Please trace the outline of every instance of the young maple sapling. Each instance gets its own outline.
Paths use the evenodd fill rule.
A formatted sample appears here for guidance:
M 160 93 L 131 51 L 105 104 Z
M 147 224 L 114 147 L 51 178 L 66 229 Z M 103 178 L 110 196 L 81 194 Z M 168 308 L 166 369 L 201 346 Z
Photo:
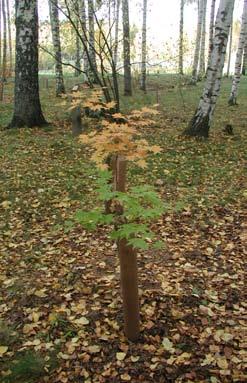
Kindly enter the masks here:
M 161 216 L 164 210 L 164 205 L 154 190 L 149 186 L 130 186 L 126 193 L 126 174 L 128 161 L 132 161 L 138 166 L 146 168 L 146 157 L 151 153 L 160 153 L 160 146 L 150 146 L 146 140 L 141 138 L 137 128 L 143 126 L 150 125 L 153 121 L 147 117 L 158 113 L 155 109 L 147 108 L 134 111 L 127 117 L 119 113 L 111 115 L 118 121 L 123 119 L 126 123 L 119 123 L 106 120 L 102 121 L 103 129 L 99 132 L 93 132 L 80 136 L 80 141 L 94 149 L 91 159 L 100 168 L 96 191 L 99 199 L 102 203 L 102 207 L 87 211 L 78 210 L 74 219 L 87 229 L 94 230 L 99 225 L 109 225 L 112 229 L 110 235 L 117 243 L 120 266 L 121 284 L 123 303 L 125 333 L 128 339 L 134 341 L 138 339 L 140 330 L 138 289 L 137 268 L 137 249 L 147 249 L 151 243 L 155 248 L 160 248 L 163 244 L 156 240 L 153 232 L 149 230 L 149 222 Z M 106 212 L 103 205 L 108 200 L 108 207 Z M 107 110 L 108 106 L 104 103 L 103 107 Z

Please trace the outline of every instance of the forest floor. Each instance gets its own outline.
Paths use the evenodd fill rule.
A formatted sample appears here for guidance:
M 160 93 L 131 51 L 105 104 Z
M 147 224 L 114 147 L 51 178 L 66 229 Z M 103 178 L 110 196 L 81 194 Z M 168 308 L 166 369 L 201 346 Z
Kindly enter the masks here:
M 132 344 L 124 337 L 119 277 L 119 266 L 115 245 L 110 241 L 106 227 L 89 233 L 77 226 L 70 232 L 64 231 L 64 223 L 80 207 L 87 209 L 95 204 L 96 169 L 90 162 L 87 149 L 72 138 L 68 114 L 54 97 L 53 90 L 42 89 L 42 101 L 44 113 L 52 125 L 44 129 L 0 130 L 0 381 L 6 383 L 75 383 L 162 382 L 166 383 L 191 382 L 226 383 L 247 381 L 247 290 L 246 286 L 247 200 L 246 169 L 247 145 L 247 80 L 242 80 L 238 106 L 229 108 L 227 102 L 231 80 L 224 80 L 222 95 L 218 104 L 209 141 L 183 140 L 179 135 L 186 126 L 197 104 L 202 86 L 188 87 L 171 83 L 165 78 L 161 87 L 159 78 L 153 80 L 152 89 L 146 96 L 137 91 L 131 102 L 131 109 L 160 102 L 160 113 L 154 127 L 143 130 L 143 135 L 153 143 L 161 145 L 163 151 L 149 160 L 147 169 L 140 170 L 131 165 L 128 176 L 128 184 L 160 184 L 156 188 L 163 200 L 174 206 L 152 227 L 166 245 L 163 250 L 141 251 L 138 257 L 141 312 L 141 335 L 138 342 Z M 12 88 L 7 86 L 4 103 L 0 105 L 1 125 L 5 126 L 12 116 Z M 234 136 L 227 136 L 221 131 L 228 122 L 234 126 Z M 130 99 L 123 99 L 124 110 L 130 109 Z M 93 128 L 95 121 L 86 120 L 87 125 Z

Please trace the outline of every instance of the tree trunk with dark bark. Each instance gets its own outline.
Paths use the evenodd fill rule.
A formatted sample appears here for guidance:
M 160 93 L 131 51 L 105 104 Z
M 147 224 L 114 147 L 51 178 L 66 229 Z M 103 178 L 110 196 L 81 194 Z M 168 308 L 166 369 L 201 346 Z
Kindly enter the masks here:
M 39 95 L 38 66 L 38 19 L 37 0 L 20 0 L 16 2 L 16 53 L 15 76 L 15 89 L 14 112 L 9 128 L 33 127 L 42 126 L 47 124 L 42 112 Z
M 3 43 L 2 62 L 1 74 L 0 85 L 0 101 L 4 100 L 3 99 L 4 89 L 4 83 L 6 82 L 7 72 L 7 21 L 6 10 L 6 6 L 5 1 L 7 0 L 2 0 L 2 15 L 1 15 L 3 19 Z

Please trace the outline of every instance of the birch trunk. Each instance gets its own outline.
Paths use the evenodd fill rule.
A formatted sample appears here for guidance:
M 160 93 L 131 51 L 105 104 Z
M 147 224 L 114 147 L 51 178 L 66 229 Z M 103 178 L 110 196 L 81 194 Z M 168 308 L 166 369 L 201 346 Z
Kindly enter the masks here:
M 2 62 L 1 75 L 0 94 L 0 101 L 2 101 L 3 100 L 4 84 L 6 81 L 7 61 L 7 24 L 6 11 L 5 0 L 2 0 L 2 8 L 3 28 L 3 43 Z
M 141 78 L 140 89 L 146 92 L 146 71 L 147 51 L 147 45 L 146 41 L 147 33 L 147 0 L 143 0 L 143 18 L 142 37 L 142 46 L 141 73 Z
M 20 0 L 16 2 L 16 53 L 15 76 L 14 114 L 11 122 L 9 128 L 17 127 L 18 128 L 26 126 L 30 128 L 45 125 L 47 124 L 43 115 L 40 102 L 39 93 L 38 68 L 38 19 L 37 0 Z
M 86 9 L 85 0 L 80 0 L 79 6 L 80 5 L 81 23 L 82 35 L 86 48 L 88 45 L 87 28 L 87 24 Z M 88 71 L 89 65 L 88 58 L 86 52 L 86 51 L 84 48 L 83 55 L 83 68 L 85 73 L 89 72 Z
M 207 0 L 203 0 L 203 7 L 202 5 L 203 11 L 202 22 L 201 41 L 200 55 L 199 72 L 199 77 L 202 78 L 205 76 L 205 51 L 206 33 L 206 20 L 207 4 Z
M 209 42 L 208 59 L 208 65 L 209 63 L 211 54 L 213 46 L 214 31 L 215 21 L 215 12 L 216 0 L 211 0 L 210 20 L 209 31 Z
M 123 44 L 124 66 L 124 95 L 126 96 L 130 96 L 132 95 L 131 74 L 130 51 L 130 36 L 129 15 L 129 1 L 127 0 L 122 0 L 122 5 L 123 27 Z
M 1 0 L 0 1 L 0 73 L 1 75 L 2 63 L 2 4 Z
M 6 0 L 7 16 L 8 35 L 9 55 L 9 72 L 10 76 L 11 76 L 13 68 L 13 63 L 12 46 L 12 42 L 11 27 L 10 10 L 9 0 Z
M 247 37 L 246 39 L 244 49 L 243 62 L 242 71 L 242 75 L 246 75 L 247 65 Z
M 184 40 L 183 42 L 184 36 L 184 0 L 180 0 L 180 26 L 179 43 L 179 74 L 181 75 L 185 74 L 183 72 L 183 46 Z
M 94 1 L 92 0 L 88 0 L 88 12 L 89 32 L 89 50 L 90 62 L 91 62 L 94 69 L 95 70 L 90 69 L 88 76 L 89 76 L 91 82 L 95 83 L 96 81 L 94 73 L 94 71 L 97 71 L 96 61 L 95 46 L 95 40 L 94 21 Z
M 57 9 L 58 4 L 57 0 L 49 0 L 49 7 L 50 19 L 52 35 L 53 47 L 55 58 L 55 65 L 56 87 L 56 94 L 57 98 L 60 95 L 65 93 L 65 90 L 63 74 L 63 70 L 61 62 L 62 60 L 61 50 L 60 33 L 59 17 L 58 8 Z
M 228 50 L 228 55 L 227 72 L 226 77 L 229 77 L 230 71 L 231 60 L 232 50 L 233 33 L 233 20 L 232 20 L 230 28 L 230 34 Z
M 75 74 L 74 72 L 75 77 L 76 77 L 80 76 L 81 72 L 81 57 L 80 52 L 81 48 L 80 39 L 78 35 L 75 30 L 75 49 L 76 53 L 75 66 L 77 69 L 75 69 Z M 80 30 L 79 25 L 80 25 L 79 18 L 80 17 L 79 10 L 79 5 L 78 0 L 76 0 L 74 4 L 75 22 L 76 28 L 78 32 Z
M 238 46 L 236 57 L 234 74 L 230 96 L 228 102 L 229 105 L 236 105 L 237 103 L 237 97 L 238 91 L 241 75 L 241 71 L 243 55 L 244 48 L 247 37 L 247 0 L 244 0 L 244 5 L 243 10 L 241 27 Z
M 200 50 L 201 38 L 202 25 L 203 13 L 203 0 L 198 0 L 198 20 L 197 25 L 196 42 L 194 56 L 192 72 L 192 83 L 196 83 L 198 79 L 198 67 Z
M 117 67 L 118 59 L 118 44 L 119 26 L 119 22 L 120 4 L 120 0 L 116 0 L 116 4 L 115 21 L 115 35 L 114 52 L 114 62 L 116 67 Z
M 214 41 L 211 57 L 207 71 L 206 83 L 197 109 L 188 127 L 184 132 L 184 135 L 202 137 L 208 137 L 209 130 L 216 104 L 220 91 L 222 75 L 224 64 L 227 44 L 234 6 L 234 0 L 220 0 L 220 2 L 216 20 Z

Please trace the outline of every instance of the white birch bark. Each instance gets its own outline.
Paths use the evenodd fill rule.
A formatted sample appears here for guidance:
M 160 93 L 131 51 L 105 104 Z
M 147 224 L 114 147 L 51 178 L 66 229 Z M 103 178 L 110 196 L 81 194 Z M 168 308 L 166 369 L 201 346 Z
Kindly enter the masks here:
M 247 36 L 247 0 L 244 0 L 244 5 L 243 10 L 241 27 L 238 46 L 236 57 L 234 74 L 231 91 L 230 96 L 228 102 L 229 105 L 236 105 L 237 103 L 237 99 L 238 91 L 241 75 L 241 71 L 243 55 L 244 48 Z
M 5 0 L 2 0 L 2 8 L 3 28 L 3 40 L 2 45 L 3 43 L 2 61 L 1 76 L 0 95 L 0 101 L 4 100 L 3 99 L 4 88 L 4 84 L 6 80 L 7 62 L 7 26 L 6 7 Z
M 0 0 L 0 74 L 1 76 L 2 64 L 2 1 Z
M 211 52 L 212 52 L 213 44 L 214 33 L 215 19 L 215 12 L 216 0 L 211 0 L 210 20 L 209 31 L 209 41 L 208 58 L 208 64 L 209 64 Z
M 147 0 L 143 0 L 143 17 L 142 36 L 142 49 L 141 68 L 141 78 L 140 89 L 146 92 L 146 71 L 147 51 Z
M 243 62 L 242 71 L 242 75 L 246 75 L 247 67 L 247 37 L 246 39 L 244 49 Z
M 195 47 L 193 64 L 192 71 L 192 83 L 196 83 L 198 79 L 198 67 L 200 50 L 201 36 L 202 25 L 203 11 L 203 0 L 198 0 L 198 20 L 197 24 L 196 41 Z
M 75 62 L 75 66 L 76 68 L 74 73 L 75 77 L 78 77 L 81 73 L 81 48 L 80 39 L 78 35 L 77 31 L 80 31 L 80 21 L 79 4 L 78 0 L 75 0 L 74 3 L 75 24 L 77 32 L 76 30 L 75 32 L 75 57 L 76 55 Z
M 122 6 L 123 28 L 123 45 L 124 67 L 124 95 L 128 96 L 132 95 L 131 74 L 130 52 L 130 36 L 129 15 L 129 1 L 127 0 L 122 0 Z
M 233 20 L 232 20 L 230 28 L 230 34 L 228 48 L 228 55 L 227 70 L 226 77 L 229 77 L 230 71 L 231 60 L 232 52 L 233 33 Z
M 185 2 L 184 0 L 180 0 L 180 18 L 179 43 L 179 74 L 182 75 L 183 75 L 183 55 L 184 31 L 184 8 Z
M 95 77 L 93 72 L 96 71 L 97 71 L 96 59 L 95 48 L 95 39 L 94 20 L 94 1 L 92 0 L 88 0 L 88 13 L 89 33 L 89 52 L 90 62 L 91 62 L 94 69 L 94 71 L 90 70 L 89 77 L 90 77 L 90 81 L 95 82 L 96 82 Z
M 62 60 L 61 50 L 60 33 L 59 15 L 58 10 L 58 4 L 57 0 L 49 0 L 49 9 L 51 28 L 52 35 L 53 47 L 55 58 L 55 66 L 56 88 L 56 95 L 57 97 L 65 92 L 64 80 L 63 75 L 63 70 L 61 62 Z
M 117 67 L 118 59 L 118 47 L 119 29 L 119 22 L 120 4 L 120 0 L 116 0 L 115 17 L 115 34 L 114 51 L 114 62 L 116 67 Z
M 88 49 L 88 38 L 87 24 L 86 7 L 85 0 L 80 0 L 79 4 L 79 8 L 81 17 L 81 21 L 82 37 L 84 41 L 84 44 L 87 48 L 85 49 Z M 88 59 L 86 52 L 86 51 L 83 47 L 83 69 L 86 74 L 88 71 L 89 66 Z
M 234 0 L 220 0 L 219 8 L 217 14 L 215 28 L 215 33 L 212 52 L 208 68 L 207 69 L 206 80 L 203 92 L 197 109 L 188 127 L 183 134 L 191 136 L 208 137 L 209 130 L 216 104 L 220 91 L 222 75 L 224 64 L 227 44 L 234 6 Z
M 10 76 L 12 74 L 13 64 L 12 44 L 11 26 L 10 13 L 10 7 L 9 0 L 6 0 L 7 18 L 8 33 L 8 37 L 9 55 L 9 72 Z
M 206 34 L 206 18 L 207 4 L 207 0 L 203 0 L 203 6 L 202 4 L 203 12 L 202 21 L 201 40 L 200 54 L 199 73 L 199 77 L 202 78 L 205 76 L 205 52 Z

